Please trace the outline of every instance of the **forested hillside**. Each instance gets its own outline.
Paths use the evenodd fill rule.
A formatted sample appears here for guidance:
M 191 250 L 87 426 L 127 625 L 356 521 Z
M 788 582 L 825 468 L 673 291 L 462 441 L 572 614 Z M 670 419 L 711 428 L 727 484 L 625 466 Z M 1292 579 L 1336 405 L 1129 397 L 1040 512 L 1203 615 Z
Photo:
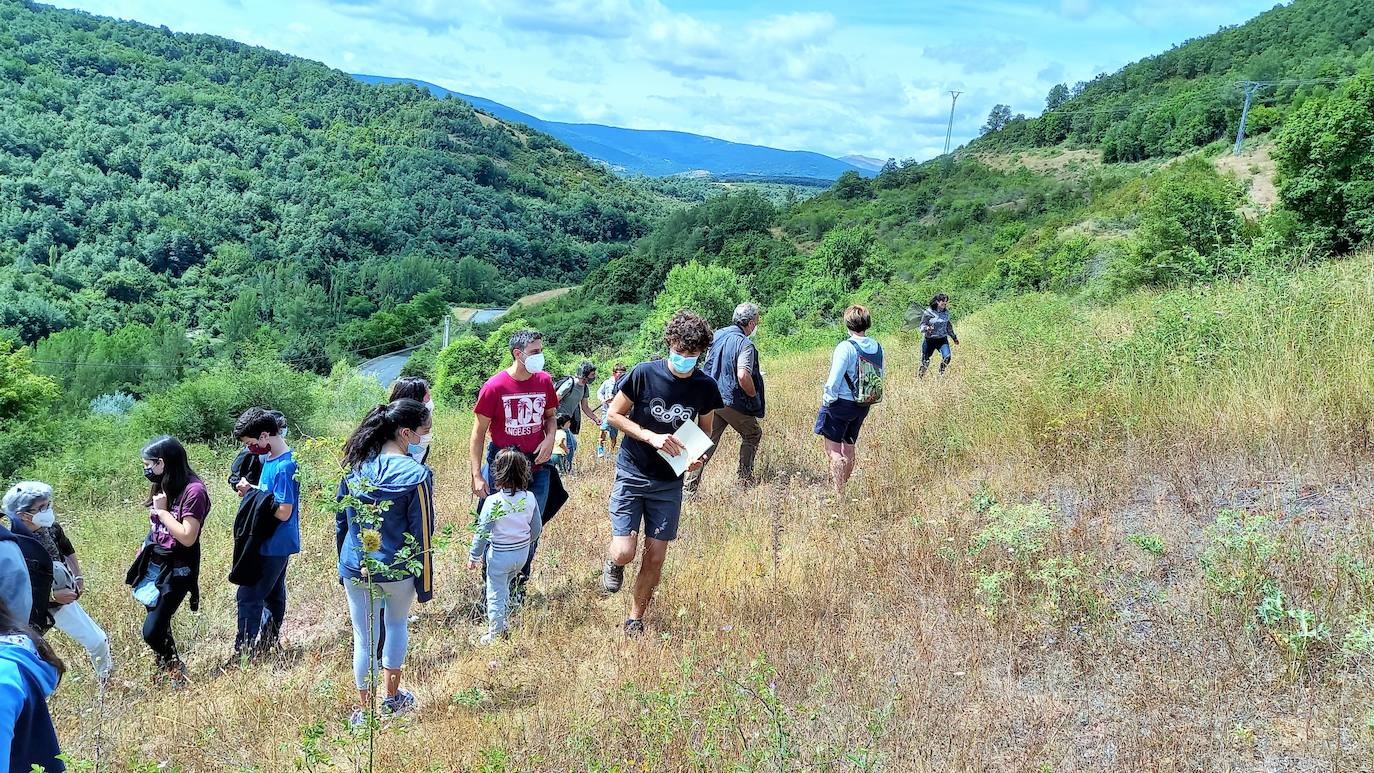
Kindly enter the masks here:
M 742 292 L 766 306 L 763 340 L 780 335 L 781 345 L 803 347 L 826 337 L 844 303 L 858 298 L 877 306 L 881 323 L 896 331 L 935 291 L 955 292 L 962 312 L 1021 292 L 1052 291 L 1109 301 L 1137 288 L 1186 285 L 1310 264 L 1356 250 L 1374 234 L 1374 50 L 1374 6 L 1354 0 L 1297 0 L 1238 27 L 1228 28 L 1074 88 L 1057 87 L 1042 118 L 1003 120 L 967 149 L 926 162 L 889 162 L 874 180 L 847 173 L 825 194 L 781 208 L 748 195 L 719 199 L 673 215 L 628 253 L 593 273 L 582 294 L 563 298 L 536 317 L 557 339 L 630 343 L 672 269 L 694 261 L 739 277 Z M 1229 155 L 1241 105 L 1236 78 L 1316 80 L 1263 90 L 1250 113 L 1251 138 L 1242 157 Z M 1249 189 L 1260 176 L 1277 194 L 1256 200 Z M 708 277 L 716 287 L 732 287 L 716 272 Z
M 353 352 L 378 353 L 425 335 L 450 302 L 500 303 L 533 291 L 579 282 L 590 267 L 624 253 L 655 217 L 654 197 L 619 181 L 554 139 L 477 114 L 460 100 L 437 101 L 411 87 L 374 87 L 313 62 L 215 37 L 184 34 L 11 0 L 0 0 L 0 337 L 29 344 L 54 335 L 39 350 L 50 359 L 84 356 L 136 364 L 152 358 L 160 368 L 225 353 L 270 329 L 258 342 L 299 366 L 320 370 Z
M 1280 126 L 1286 112 L 1331 90 L 1332 86 L 1374 65 L 1374 5 L 1364 0 L 1299 0 L 1273 9 L 1244 24 L 1181 44 L 1166 52 L 1074 86 L 1058 85 L 1048 95 L 1044 114 L 1035 118 L 1014 117 L 1006 105 L 994 110 L 976 147 L 1054 146 L 1062 143 L 1100 148 L 1107 163 L 1175 155 L 1220 139 L 1234 137 L 1243 106 L 1243 92 L 1237 81 L 1259 81 L 1271 84 L 1258 90 L 1248 120 L 1248 132 L 1258 135 Z

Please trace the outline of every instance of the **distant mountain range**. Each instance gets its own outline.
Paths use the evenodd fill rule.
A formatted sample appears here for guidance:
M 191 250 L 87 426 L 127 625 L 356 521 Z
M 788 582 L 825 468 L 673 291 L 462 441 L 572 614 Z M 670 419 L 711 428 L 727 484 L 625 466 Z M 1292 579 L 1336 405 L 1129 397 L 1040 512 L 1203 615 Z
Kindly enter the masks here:
M 595 124 L 579 124 L 547 121 L 485 98 L 455 92 L 433 84 L 415 79 L 356 74 L 355 78 L 369 84 L 409 83 L 427 90 L 439 98 L 450 96 L 465 100 L 477 108 L 507 122 L 522 123 L 555 137 L 586 156 L 603 162 L 622 174 L 661 176 L 698 172 L 720 175 L 744 174 L 766 177 L 797 177 L 833 180 L 846 171 L 853 170 L 868 175 L 880 168 L 883 162 L 862 157 L 853 157 L 843 160 L 808 151 L 791 151 L 732 142 L 686 132 L 631 129 Z

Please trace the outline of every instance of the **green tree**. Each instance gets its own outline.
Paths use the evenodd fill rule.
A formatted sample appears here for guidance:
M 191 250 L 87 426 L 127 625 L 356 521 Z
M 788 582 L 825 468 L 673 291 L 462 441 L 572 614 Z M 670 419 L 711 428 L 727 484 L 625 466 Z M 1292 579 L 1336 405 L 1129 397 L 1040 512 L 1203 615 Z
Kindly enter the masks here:
M 1284 203 L 1311 224 L 1321 237 L 1337 250 L 1350 250 L 1366 242 L 1374 233 L 1374 142 L 1374 76 L 1366 74 L 1352 81 L 1333 94 L 1310 99 L 1295 111 L 1278 137 L 1277 162 L 1280 195 Z
M 443 405 L 458 408 L 466 408 L 472 406 L 483 383 L 499 368 L 499 364 L 491 358 L 482 340 L 475 335 L 465 334 L 451 341 L 448 347 L 443 348 L 435 358 L 434 378 L 432 391 L 436 401 Z
M 36 442 L 47 435 L 46 408 L 59 397 L 60 389 L 54 380 L 36 372 L 29 351 L 24 348 L 16 348 L 7 343 L 0 343 L 0 476 L 8 478 L 22 465 L 31 461 Z
M 1071 93 L 1067 85 L 1061 83 L 1054 86 L 1050 89 L 1046 99 L 1046 111 L 1052 111 L 1057 110 L 1071 99 Z
M 841 174 L 832 187 L 835 197 L 841 200 L 852 200 L 871 197 L 872 193 L 868 181 L 855 171 L 849 170 Z
M 653 311 L 642 324 L 635 348 L 639 356 L 646 357 L 662 353 L 662 338 L 664 327 L 674 314 L 683 309 L 690 310 L 702 316 L 715 328 L 728 325 L 736 306 L 747 298 L 748 290 L 746 283 L 736 273 L 725 267 L 705 265 L 693 261 L 684 265 L 675 267 L 669 274 L 663 290 L 655 300 Z
M 998 104 L 991 109 L 987 120 L 980 130 L 980 134 L 986 135 L 987 134 L 998 132 L 1007 127 L 1013 118 L 1011 110 L 1008 105 Z

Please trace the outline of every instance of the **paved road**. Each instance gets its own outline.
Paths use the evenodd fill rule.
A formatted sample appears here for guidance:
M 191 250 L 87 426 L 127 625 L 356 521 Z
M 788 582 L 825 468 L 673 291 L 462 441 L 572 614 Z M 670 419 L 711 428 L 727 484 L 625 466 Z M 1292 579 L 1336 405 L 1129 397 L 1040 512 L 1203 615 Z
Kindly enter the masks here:
M 471 324 L 486 324 L 496 320 L 507 313 L 508 309 L 500 308 L 492 308 L 480 310 L 474 314 L 470 320 Z
M 377 357 L 360 364 L 359 371 L 365 374 L 375 377 L 384 387 L 388 386 L 399 377 L 402 370 L 416 347 L 406 349 Z M 470 324 L 484 324 L 497 320 L 509 310 L 501 307 L 477 311 L 470 320 Z
M 384 387 L 388 386 L 399 377 L 404 366 L 411 356 L 413 349 L 408 349 L 400 352 L 393 353 L 369 360 L 359 365 L 359 371 L 367 375 L 374 376 Z

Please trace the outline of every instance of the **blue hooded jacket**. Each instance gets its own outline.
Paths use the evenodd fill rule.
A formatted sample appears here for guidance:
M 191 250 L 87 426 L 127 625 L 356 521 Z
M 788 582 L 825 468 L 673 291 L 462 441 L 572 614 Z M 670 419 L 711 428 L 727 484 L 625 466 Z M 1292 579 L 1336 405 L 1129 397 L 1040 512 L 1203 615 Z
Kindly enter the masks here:
M 412 536 L 420 565 L 418 573 L 410 574 L 404 566 L 393 567 L 391 576 L 385 581 L 393 581 L 405 575 L 413 576 L 419 602 L 429 601 L 433 594 L 433 553 L 432 540 L 435 524 L 432 494 L 432 471 L 408 455 L 381 454 L 363 463 L 359 469 L 349 473 L 340 483 L 336 498 L 341 501 L 351 495 L 380 511 L 380 549 L 368 553 L 370 557 L 390 566 L 407 543 L 407 536 Z M 336 546 L 338 550 L 338 570 L 341 581 L 361 580 L 362 537 L 356 509 L 352 506 L 341 508 L 336 517 Z
M 36 764 L 50 773 L 67 770 L 58 756 L 61 752 L 47 704 L 47 697 L 57 688 L 58 676 L 55 668 L 24 647 L 17 644 L 0 643 L 0 770 L 12 773 L 28 773 Z

